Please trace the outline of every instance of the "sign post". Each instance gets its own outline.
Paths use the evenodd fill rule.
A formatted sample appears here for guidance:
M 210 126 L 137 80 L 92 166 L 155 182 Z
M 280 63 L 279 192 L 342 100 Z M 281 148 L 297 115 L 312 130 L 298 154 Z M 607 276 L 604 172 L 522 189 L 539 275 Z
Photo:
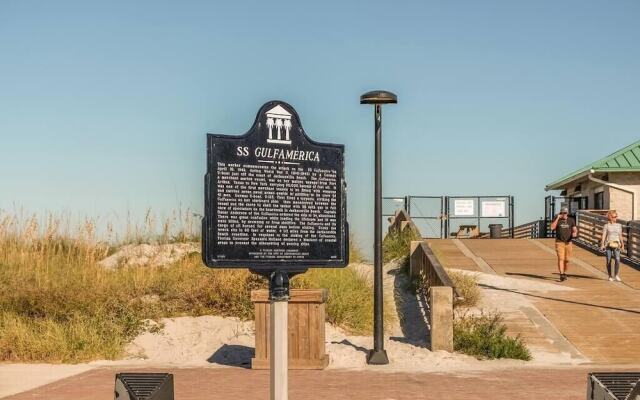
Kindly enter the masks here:
M 286 271 L 277 270 L 271 273 L 269 284 L 270 318 L 270 400 L 286 400 L 288 396 L 288 313 L 289 288 L 288 275 Z
M 348 265 L 348 226 L 346 220 L 346 185 L 344 175 L 344 145 L 317 143 L 307 136 L 293 107 L 282 101 L 270 101 L 261 107 L 251 128 L 246 134 L 239 136 L 207 134 L 207 172 L 205 178 L 205 213 L 202 223 L 203 262 L 210 268 L 246 268 L 269 279 L 270 322 L 270 392 L 272 400 L 287 400 L 288 349 L 287 310 L 289 295 L 289 279 L 311 268 L 336 268 Z

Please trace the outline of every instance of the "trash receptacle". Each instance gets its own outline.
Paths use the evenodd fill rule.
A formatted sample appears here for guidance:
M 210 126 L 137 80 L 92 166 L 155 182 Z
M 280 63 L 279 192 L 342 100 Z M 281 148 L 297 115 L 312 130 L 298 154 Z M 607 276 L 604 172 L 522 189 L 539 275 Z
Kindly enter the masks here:
M 490 224 L 489 226 L 490 234 L 490 238 L 493 239 L 497 239 L 501 238 L 501 233 L 503 225 L 501 224 Z

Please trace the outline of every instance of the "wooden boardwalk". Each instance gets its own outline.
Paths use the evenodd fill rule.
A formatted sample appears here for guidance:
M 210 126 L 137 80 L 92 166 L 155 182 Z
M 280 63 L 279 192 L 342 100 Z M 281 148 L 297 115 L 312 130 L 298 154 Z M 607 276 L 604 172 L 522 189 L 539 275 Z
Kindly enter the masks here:
M 606 281 L 605 258 L 574 246 L 574 259 L 568 272 L 569 279 L 561 284 L 578 290 L 523 294 L 570 343 L 591 361 L 601 363 L 638 363 L 640 359 L 640 271 L 625 265 L 621 271 L 622 283 Z M 487 264 L 499 275 L 538 281 L 555 282 L 559 280 L 553 248 L 553 239 L 532 240 L 528 239 L 462 240 L 464 247 Z M 434 240 L 429 242 L 445 267 L 471 269 L 482 270 L 478 265 L 461 251 L 449 240 Z M 520 321 L 528 329 L 536 323 L 529 324 L 525 321 Z M 536 341 L 534 332 L 529 332 L 527 336 Z
M 581 261 L 585 262 L 605 274 L 607 274 L 606 263 L 605 258 L 603 254 L 596 254 L 588 250 L 575 246 L 574 247 L 574 257 Z M 633 288 L 633 289 L 640 290 L 640 272 L 629 265 L 621 263 L 620 268 L 620 275 L 623 279 L 624 284 Z M 554 244 L 554 240 L 538 240 L 539 243 L 545 244 L 548 248 L 553 249 Z

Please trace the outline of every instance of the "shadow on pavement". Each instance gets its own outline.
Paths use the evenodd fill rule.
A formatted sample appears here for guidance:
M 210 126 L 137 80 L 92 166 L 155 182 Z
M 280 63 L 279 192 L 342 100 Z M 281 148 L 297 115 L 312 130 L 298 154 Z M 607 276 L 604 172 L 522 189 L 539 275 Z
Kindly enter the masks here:
M 526 296 L 560 302 L 585 306 L 604 309 L 612 310 L 630 313 L 636 314 L 640 315 L 640 311 L 633 310 L 621 308 L 588 303 L 550 297 L 546 296 L 536 295 L 529 293 L 522 292 L 515 290 L 495 287 L 495 286 L 484 284 L 479 284 L 479 286 L 490 289 L 510 292 Z
M 255 349 L 251 347 L 239 345 L 230 345 L 224 344 L 210 356 L 207 360 L 210 363 L 214 363 L 222 365 L 246 368 L 251 368 L 251 359 L 255 357 Z
M 505 275 L 512 276 L 519 276 L 529 278 L 545 280 L 554 281 L 559 281 L 559 273 L 554 272 L 553 275 L 558 276 L 558 278 L 553 277 L 534 274 L 527 273 L 523 273 L 505 272 Z M 574 274 L 567 273 L 567 276 L 571 278 L 588 279 L 600 280 L 600 278 L 595 277 L 591 276 Z
M 343 339 L 343 340 L 339 342 L 335 341 L 331 342 L 333 344 L 339 344 L 348 346 L 352 347 L 358 351 L 368 354 L 369 350 L 369 349 L 356 345 L 350 341 L 346 339 Z

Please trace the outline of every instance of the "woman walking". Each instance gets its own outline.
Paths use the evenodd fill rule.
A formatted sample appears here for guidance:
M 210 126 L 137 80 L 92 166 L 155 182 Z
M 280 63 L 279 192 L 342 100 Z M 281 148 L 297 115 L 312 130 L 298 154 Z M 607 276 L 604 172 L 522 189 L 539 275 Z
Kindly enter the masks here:
M 615 210 L 612 210 L 607 213 L 608 222 L 603 226 L 603 230 L 600 247 L 602 251 L 606 251 L 606 255 L 607 269 L 609 277 L 609 281 L 613 281 L 614 277 L 616 281 L 620 282 L 621 280 L 619 275 L 620 253 L 624 248 L 624 244 L 621 224 L 617 222 L 617 214 Z M 612 256 L 615 261 L 613 271 L 611 266 Z

